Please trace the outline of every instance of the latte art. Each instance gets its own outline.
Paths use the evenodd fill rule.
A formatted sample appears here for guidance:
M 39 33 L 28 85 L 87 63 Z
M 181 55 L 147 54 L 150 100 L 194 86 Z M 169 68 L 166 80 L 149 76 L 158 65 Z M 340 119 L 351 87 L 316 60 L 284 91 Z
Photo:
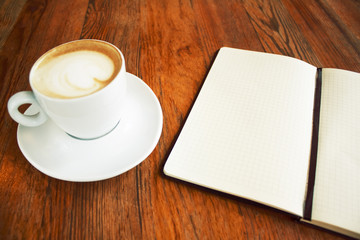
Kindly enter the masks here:
M 67 53 L 49 59 L 38 66 L 33 76 L 33 84 L 36 89 L 47 96 L 59 98 L 75 98 L 88 95 L 99 90 L 107 85 L 112 79 L 114 74 L 115 68 L 114 64 L 111 58 L 100 52 L 88 50 L 81 50 Z

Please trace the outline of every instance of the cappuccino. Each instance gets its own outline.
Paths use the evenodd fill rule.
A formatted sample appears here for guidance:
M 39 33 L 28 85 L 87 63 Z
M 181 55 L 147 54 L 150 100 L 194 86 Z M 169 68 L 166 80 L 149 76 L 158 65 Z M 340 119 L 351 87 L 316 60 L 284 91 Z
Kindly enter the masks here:
M 35 64 L 30 77 L 32 86 L 42 94 L 53 98 L 66 99 L 77 98 L 89 95 L 100 90 L 108 85 L 118 74 L 121 68 L 122 61 L 119 53 L 115 47 L 105 42 L 90 40 L 83 40 L 67 43 L 59 46 L 45 53 Z

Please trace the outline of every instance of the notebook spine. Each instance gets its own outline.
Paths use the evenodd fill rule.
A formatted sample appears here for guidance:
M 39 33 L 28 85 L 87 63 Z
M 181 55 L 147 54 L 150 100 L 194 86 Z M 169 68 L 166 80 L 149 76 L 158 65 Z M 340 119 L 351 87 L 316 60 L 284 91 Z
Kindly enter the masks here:
M 319 124 L 320 116 L 321 95 L 322 77 L 322 68 L 318 68 L 316 76 L 316 83 L 314 101 L 313 125 L 312 134 L 312 138 L 310 158 L 309 172 L 308 181 L 307 192 L 305 201 L 304 212 L 304 216 L 303 216 L 305 220 L 311 221 L 312 208 L 313 202 L 314 187 L 315 183 L 316 166 L 318 147 Z

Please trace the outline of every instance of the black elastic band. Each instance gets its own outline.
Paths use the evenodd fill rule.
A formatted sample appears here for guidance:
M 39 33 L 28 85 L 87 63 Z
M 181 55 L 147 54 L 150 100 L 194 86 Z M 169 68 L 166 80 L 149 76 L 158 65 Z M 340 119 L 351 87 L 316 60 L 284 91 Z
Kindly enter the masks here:
M 313 121 L 312 140 L 311 147 L 310 160 L 309 173 L 308 180 L 307 193 L 305 201 L 304 214 L 304 219 L 311 221 L 313 198 L 315 180 L 316 166 L 318 147 L 318 138 L 319 128 L 320 112 L 321 96 L 322 74 L 322 68 L 317 68 L 316 84 L 314 102 Z

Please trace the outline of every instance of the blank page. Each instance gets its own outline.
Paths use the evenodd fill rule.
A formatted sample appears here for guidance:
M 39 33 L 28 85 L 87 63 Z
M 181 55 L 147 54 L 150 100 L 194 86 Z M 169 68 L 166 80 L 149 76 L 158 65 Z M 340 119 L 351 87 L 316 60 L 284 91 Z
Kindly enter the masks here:
M 340 227 L 358 233 L 357 237 L 360 237 L 360 74 L 348 71 L 335 69 L 323 69 L 322 94 L 321 100 L 320 119 L 318 152 L 313 201 L 312 221 L 316 221 L 325 222 L 331 225 Z
M 181 132 L 171 152 L 164 168 L 165 174 L 189 182 L 252 200 L 302 216 L 310 151 L 316 68 L 302 61 L 292 58 L 278 55 L 226 48 L 221 48 Z

